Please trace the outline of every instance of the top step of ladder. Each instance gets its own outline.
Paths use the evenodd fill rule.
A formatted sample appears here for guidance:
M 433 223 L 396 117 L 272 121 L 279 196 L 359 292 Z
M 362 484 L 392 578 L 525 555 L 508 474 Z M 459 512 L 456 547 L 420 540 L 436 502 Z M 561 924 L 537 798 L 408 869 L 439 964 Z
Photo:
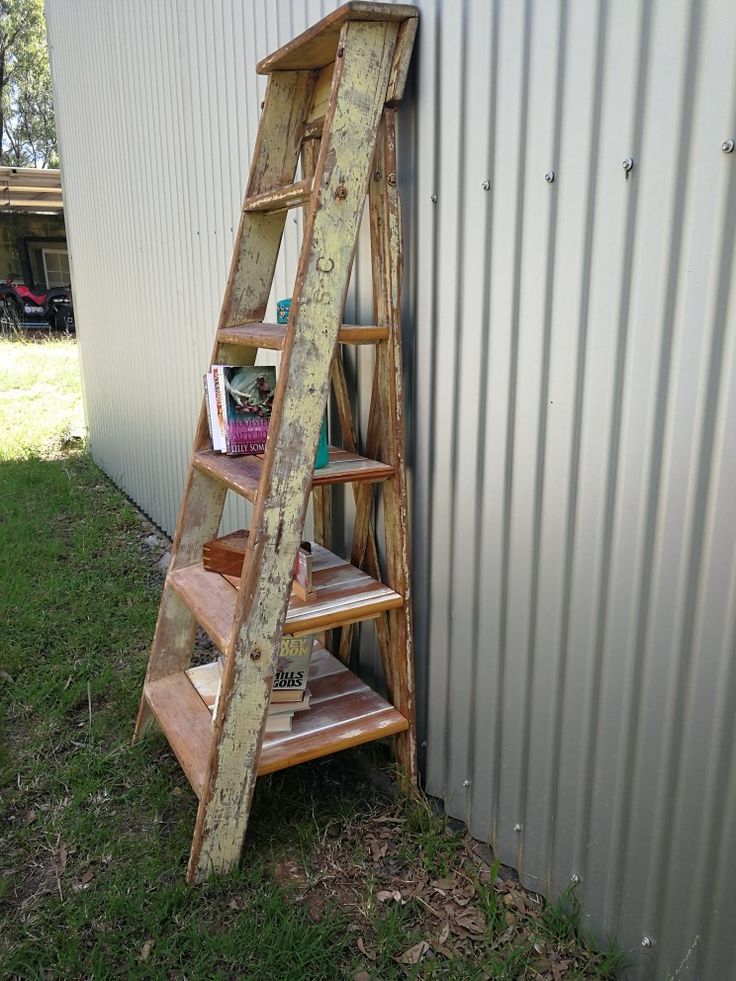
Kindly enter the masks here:
M 338 54 L 338 47 L 342 28 L 348 21 L 401 22 L 388 88 L 386 104 L 390 106 L 401 102 L 418 23 L 418 8 L 412 5 L 371 2 L 367 0 L 350 0 L 304 32 L 259 62 L 256 69 L 260 75 L 285 70 L 308 70 L 321 69 L 334 62 Z

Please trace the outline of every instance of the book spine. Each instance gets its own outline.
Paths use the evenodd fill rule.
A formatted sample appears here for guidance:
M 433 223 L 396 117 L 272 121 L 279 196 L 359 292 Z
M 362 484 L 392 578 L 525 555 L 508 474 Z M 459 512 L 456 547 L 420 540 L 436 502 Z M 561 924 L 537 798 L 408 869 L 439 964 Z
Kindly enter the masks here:
M 217 451 L 219 448 L 219 433 L 216 421 L 216 417 L 213 413 L 213 401 L 211 397 L 211 389 L 212 377 L 210 371 L 203 376 L 204 392 L 204 399 L 205 403 L 208 427 L 213 450 Z
M 224 451 L 224 440 L 217 413 L 217 405 L 215 391 L 214 376 L 212 370 L 205 375 L 206 391 L 206 397 L 208 416 L 208 420 L 212 442 L 213 450 L 220 452 Z
M 220 365 L 213 365 L 212 369 L 217 418 L 222 438 L 222 451 L 226 452 L 230 452 L 228 445 L 228 433 L 226 415 L 226 410 L 224 366 Z

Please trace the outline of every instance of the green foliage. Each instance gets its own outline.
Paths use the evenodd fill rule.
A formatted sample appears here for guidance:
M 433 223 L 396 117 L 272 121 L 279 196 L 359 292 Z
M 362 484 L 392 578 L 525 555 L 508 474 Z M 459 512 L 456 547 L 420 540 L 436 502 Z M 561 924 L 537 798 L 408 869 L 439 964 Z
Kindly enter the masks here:
M 50 71 L 42 0 L 0 0 L 0 164 L 11 166 L 58 167 L 58 162 Z

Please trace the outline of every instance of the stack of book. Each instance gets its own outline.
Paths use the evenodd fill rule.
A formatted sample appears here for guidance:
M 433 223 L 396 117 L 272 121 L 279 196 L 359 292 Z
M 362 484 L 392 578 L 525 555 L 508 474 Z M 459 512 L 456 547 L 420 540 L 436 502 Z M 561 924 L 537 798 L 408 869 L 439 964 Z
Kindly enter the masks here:
M 264 453 L 276 382 L 276 369 L 272 366 L 240 366 L 214 365 L 204 377 L 205 401 L 209 428 L 213 450 L 231 455 L 250 455 Z
M 295 713 L 310 709 L 310 692 L 307 684 L 310 660 L 314 641 L 314 634 L 298 638 L 284 636 L 282 640 L 267 717 L 265 732 L 270 733 L 291 731 Z M 189 669 L 186 673 L 203 701 L 214 713 L 220 688 L 224 660 L 221 656 L 218 661 Z

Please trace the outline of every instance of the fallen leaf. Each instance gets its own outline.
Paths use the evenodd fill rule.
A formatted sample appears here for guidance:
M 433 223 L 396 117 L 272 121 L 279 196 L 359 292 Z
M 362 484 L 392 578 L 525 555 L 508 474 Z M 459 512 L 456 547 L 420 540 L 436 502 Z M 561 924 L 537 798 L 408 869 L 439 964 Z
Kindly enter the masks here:
M 144 962 L 147 961 L 150 955 L 152 947 L 155 941 L 152 939 L 148 939 L 143 945 L 141 949 L 139 959 Z
M 433 948 L 444 956 L 449 960 L 452 960 L 456 956 L 454 951 L 453 951 L 445 945 L 438 943 L 434 943 Z
M 62 843 L 59 846 L 54 856 L 54 865 L 57 875 L 60 875 L 64 870 L 66 866 L 68 854 L 66 846 Z
M 13 680 L 12 676 L 6 671 L 4 669 L 0 669 L 0 680 L 13 684 Z
M 373 861 L 377 861 L 384 857 L 388 850 L 388 844 L 385 842 L 378 842 L 374 840 L 369 844 Z
M 245 908 L 245 903 L 243 899 L 239 897 L 234 897 L 228 904 L 229 908 L 237 911 L 241 911 Z
M 446 943 L 450 933 L 450 929 L 449 922 L 445 922 L 442 927 L 438 936 L 438 944 L 444 944 Z
M 370 977 L 369 973 L 364 970 L 358 970 L 352 975 L 353 981 L 370 981 Z
M 466 906 L 475 894 L 475 890 L 471 883 L 468 885 L 460 888 L 453 891 L 452 896 L 453 899 L 457 905 L 462 907 Z
M 36 818 L 36 813 L 34 809 L 29 809 L 24 815 L 24 821 L 26 824 L 30 824 L 34 822 Z
M 433 881 L 432 880 L 431 887 L 441 892 L 445 892 L 455 887 L 456 883 L 455 878 L 440 878 Z
M 376 959 L 376 953 L 371 951 L 366 947 L 364 942 L 363 937 L 358 937 L 357 944 L 358 948 L 363 955 L 372 961 Z
M 376 897 L 379 902 L 386 902 L 390 900 L 401 902 L 402 900 L 402 895 L 398 890 L 392 891 L 382 890 L 377 893 Z
M 456 925 L 471 933 L 480 935 L 486 932 L 486 922 L 484 914 L 476 908 L 472 907 L 463 910 L 456 918 Z
M 505 921 L 508 926 L 513 926 L 516 921 L 514 915 L 511 911 L 507 911 L 505 915 Z
M 424 956 L 430 949 L 430 944 L 423 940 L 404 951 L 400 956 L 394 959 L 399 963 L 409 965 L 413 965 L 419 963 Z
M 83 886 L 91 882 L 94 876 L 93 870 L 89 869 L 81 876 L 80 882 Z

